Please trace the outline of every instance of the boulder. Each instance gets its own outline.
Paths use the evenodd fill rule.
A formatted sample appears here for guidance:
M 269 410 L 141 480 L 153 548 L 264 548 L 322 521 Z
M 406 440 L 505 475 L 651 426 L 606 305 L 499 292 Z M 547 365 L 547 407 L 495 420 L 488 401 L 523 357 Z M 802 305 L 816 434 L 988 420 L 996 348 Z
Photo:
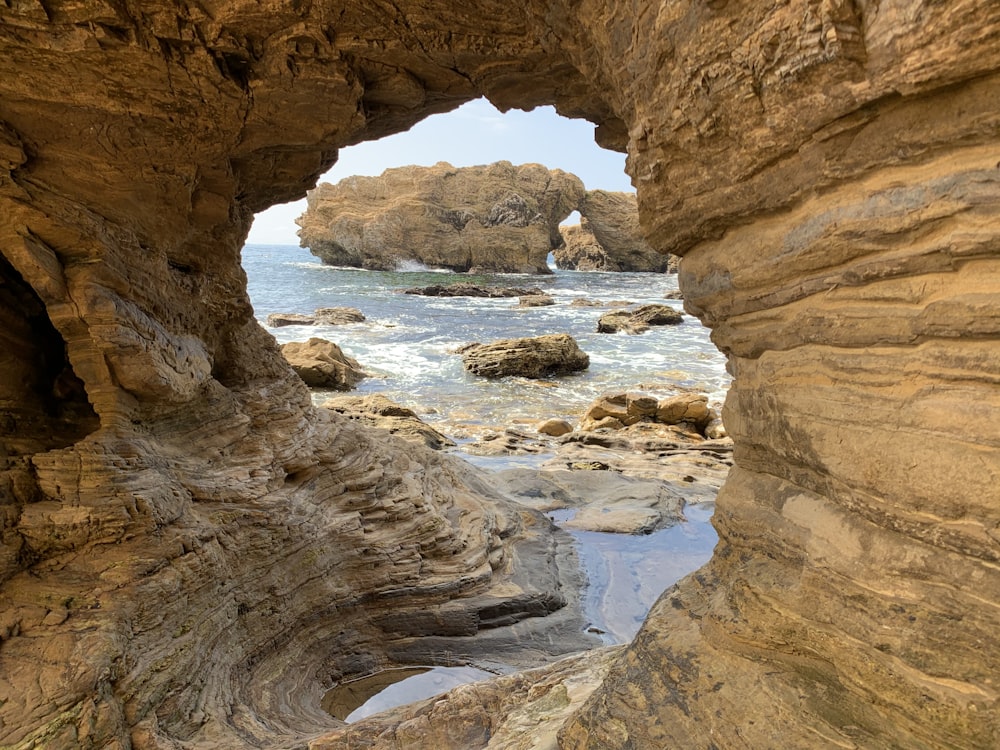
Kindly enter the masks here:
M 629 301 L 619 300 L 603 301 L 584 298 L 575 298 L 569 305 L 576 307 L 595 307 L 618 308 L 627 307 L 635 303 Z
M 356 421 L 386 431 L 408 441 L 424 445 L 435 450 L 455 446 L 454 441 L 421 420 L 413 410 L 398 404 L 381 394 L 353 395 L 338 396 L 328 399 L 321 405 L 325 408 L 343 414 Z
M 329 308 L 319 308 L 314 313 L 317 323 L 329 325 L 343 325 L 352 323 L 363 322 L 367 319 L 359 309 L 351 307 L 331 307 Z
M 645 332 L 652 326 L 674 325 L 682 322 L 683 314 L 666 305 L 648 304 L 631 311 L 616 310 L 603 314 L 598 321 L 597 332 L 602 333 L 615 333 L 622 332 L 630 334 L 639 334 Z
M 267 316 L 267 326 L 272 327 L 280 327 L 292 325 L 341 325 L 366 321 L 365 315 L 359 310 L 351 307 L 318 308 L 313 315 L 309 315 L 294 313 L 272 313 Z
M 697 431 L 694 437 L 724 438 L 726 434 L 717 413 L 708 406 L 708 397 L 702 394 L 687 393 L 660 399 L 643 392 L 632 391 L 604 395 L 591 403 L 580 422 L 579 429 L 583 431 L 595 431 L 603 428 L 622 429 L 643 422 L 653 422 L 665 425 L 689 425 Z M 713 434 L 706 432 L 711 424 Z
M 534 294 L 530 295 L 522 296 L 519 299 L 518 307 L 532 307 L 551 306 L 556 304 L 554 298 L 546 294 Z
M 464 367 L 474 374 L 491 378 L 510 376 L 537 378 L 568 374 L 586 369 L 589 365 L 589 356 L 581 350 L 574 339 L 567 334 L 550 334 L 532 338 L 504 339 L 487 344 L 477 343 L 468 344 L 455 351 L 462 355 Z
M 573 431 L 573 427 L 567 420 L 556 418 L 551 418 L 539 423 L 536 428 L 537 432 L 541 434 L 550 436 L 557 437 L 567 434 Z
M 713 418 L 713 412 L 709 409 L 707 396 L 699 394 L 679 394 L 659 401 L 655 414 L 657 420 L 665 424 L 672 424 L 689 423 L 701 429 L 705 428 Z
M 326 388 L 338 390 L 350 390 L 361 380 L 368 376 L 361 368 L 356 360 L 346 355 L 335 343 L 319 338 L 311 338 L 305 342 L 290 342 L 281 346 L 282 353 L 293 369 L 310 388 Z
M 267 325 L 270 327 L 280 327 L 294 325 L 316 325 L 317 319 L 313 316 L 303 314 L 291 313 L 272 313 L 267 316 Z
M 325 182 L 307 194 L 307 211 L 298 218 L 300 243 L 326 264 L 392 270 L 407 261 L 460 271 L 509 272 L 548 274 L 547 254 L 563 243 L 558 224 L 580 205 L 586 190 L 577 176 L 535 164 L 516 165 L 502 161 L 487 165 L 457 168 L 442 161 L 431 167 L 406 166 L 384 171 L 379 177 L 350 176 L 334 185 Z

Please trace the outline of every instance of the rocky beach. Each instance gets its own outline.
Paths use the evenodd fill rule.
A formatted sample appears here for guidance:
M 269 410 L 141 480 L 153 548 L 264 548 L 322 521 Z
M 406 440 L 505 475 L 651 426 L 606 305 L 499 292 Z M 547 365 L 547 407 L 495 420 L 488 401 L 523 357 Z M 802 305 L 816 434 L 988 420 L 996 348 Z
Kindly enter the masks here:
M 331 267 L 292 246 L 249 246 L 243 249 L 249 290 L 258 320 L 283 342 L 282 351 L 307 383 L 317 404 L 419 445 L 443 450 L 483 476 L 482 480 L 564 532 L 567 598 L 552 621 L 551 637 L 565 639 L 567 651 L 626 643 L 634 636 L 650 607 L 664 589 L 708 560 L 717 537 L 709 522 L 717 493 L 732 462 L 732 445 L 721 430 L 710 432 L 728 385 L 725 363 L 696 320 L 682 314 L 675 277 L 664 273 L 604 273 L 552 270 L 549 275 L 468 275 L 413 268 L 388 272 Z M 554 661 L 528 640 L 503 644 L 478 636 L 461 651 L 447 646 L 448 658 L 384 663 L 375 676 L 351 676 L 329 693 L 343 715 L 357 721 L 381 708 L 428 697 L 450 686 L 523 667 Z M 608 309 L 625 315 L 657 307 L 664 326 L 618 333 L 601 331 Z M 525 310 L 520 301 L 544 295 L 552 304 Z M 317 387 L 315 369 L 325 366 L 334 377 Z M 576 617 L 576 641 L 560 621 Z M 343 375 L 364 370 L 367 377 L 345 381 Z M 314 361 L 299 367 L 307 345 Z

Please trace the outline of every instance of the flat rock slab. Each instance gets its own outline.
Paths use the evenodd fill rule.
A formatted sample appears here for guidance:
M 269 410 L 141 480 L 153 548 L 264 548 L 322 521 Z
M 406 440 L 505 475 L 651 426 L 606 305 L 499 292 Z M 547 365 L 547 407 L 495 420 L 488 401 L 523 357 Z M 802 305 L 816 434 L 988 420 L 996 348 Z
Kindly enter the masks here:
M 464 367 L 471 373 L 490 378 L 517 376 L 532 378 L 541 378 L 557 375 L 563 375 L 584 370 L 589 366 L 589 356 L 581 350 L 574 339 L 567 334 L 550 334 L 532 338 L 504 339 L 487 344 L 471 343 L 459 348 L 456 352 L 462 355 Z
M 621 533 L 647 533 L 670 526 L 682 520 L 685 501 L 681 490 L 664 480 L 629 476 L 616 471 L 588 470 L 512 468 L 497 473 L 498 485 L 514 499 L 537 510 L 546 511 L 571 508 L 579 510 L 564 526 L 582 530 Z
M 404 289 L 403 294 L 439 297 L 466 297 L 489 298 L 535 297 L 546 296 L 540 288 L 495 287 L 483 286 L 465 282 L 459 282 L 448 285 L 434 285 Z
M 421 420 L 414 411 L 398 404 L 380 394 L 358 395 L 351 394 L 330 398 L 322 404 L 323 407 L 342 414 L 354 420 L 370 426 L 385 430 L 406 440 L 425 445 L 430 448 L 437 450 L 455 445 L 454 441 Z
M 630 334 L 641 334 L 653 326 L 673 325 L 680 324 L 683 319 L 683 315 L 669 306 L 657 304 L 648 304 L 631 311 L 617 310 L 603 314 L 598 322 L 597 333 L 611 333 L 624 332 Z
M 366 321 L 366 317 L 359 309 L 350 307 L 332 307 L 330 308 L 319 308 L 311 315 L 295 313 L 273 313 L 267 316 L 267 326 L 272 327 L 280 327 L 294 325 L 342 325 Z

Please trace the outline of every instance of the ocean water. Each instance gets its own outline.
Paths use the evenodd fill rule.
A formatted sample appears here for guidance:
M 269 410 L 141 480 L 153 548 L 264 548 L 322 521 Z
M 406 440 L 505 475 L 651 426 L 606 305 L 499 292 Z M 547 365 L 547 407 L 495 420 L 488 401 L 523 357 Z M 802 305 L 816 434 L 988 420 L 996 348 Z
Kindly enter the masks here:
M 708 332 L 695 317 L 685 315 L 682 325 L 655 327 L 640 335 L 596 333 L 597 319 L 610 308 L 570 306 L 574 299 L 666 304 L 682 311 L 682 301 L 664 299 L 664 294 L 677 289 L 676 277 L 664 274 L 557 271 L 551 275 L 480 275 L 452 274 L 419 268 L 389 272 L 337 268 L 324 265 L 304 248 L 274 245 L 246 245 L 242 255 L 255 314 L 263 326 L 269 313 L 310 313 L 321 307 L 349 306 L 360 309 L 367 317 L 363 323 L 335 326 L 288 326 L 268 329 L 280 343 L 318 337 L 333 341 L 374 376 L 359 383 L 358 393 L 378 392 L 414 410 L 440 430 L 460 439 L 479 428 L 497 428 L 554 417 L 578 420 L 590 402 L 604 393 L 642 388 L 665 396 L 680 389 L 698 389 L 720 405 L 729 383 L 724 358 L 710 342 Z M 590 368 L 583 373 L 542 381 L 513 378 L 488 380 L 465 373 L 460 356 L 451 352 L 465 343 L 568 332 L 590 357 Z M 518 308 L 517 299 L 439 298 L 402 294 L 401 289 L 457 281 L 512 287 L 538 287 L 557 300 L 552 307 Z
M 663 298 L 678 287 L 675 275 L 556 271 L 551 275 L 465 275 L 411 267 L 390 273 L 325 266 L 305 249 L 294 246 L 247 245 L 242 252 L 255 317 L 282 343 L 320 337 L 335 342 L 374 376 L 360 382 L 358 393 L 380 393 L 418 412 L 422 418 L 462 446 L 484 431 L 532 423 L 554 416 L 576 422 L 595 398 L 610 391 L 645 390 L 660 396 L 693 389 L 708 395 L 711 403 L 720 407 L 730 382 L 724 360 L 697 319 L 686 315 L 681 325 L 656 327 L 641 335 L 597 334 L 597 319 L 610 308 L 570 306 L 574 299 L 666 304 L 682 311 L 682 302 Z M 607 644 L 631 640 L 653 602 L 664 589 L 708 561 L 717 538 L 710 522 L 712 504 L 686 507 L 683 522 L 643 537 L 572 530 L 587 583 L 582 603 L 591 628 Z M 454 349 L 469 342 L 547 334 L 568 332 L 590 357 L 590 367 L 584 372 L 540 382 L 519 378 L 488 380 L 467 373 Z M 490 676 L 478 668 L 427 666 L 425 674 L 399 671 L 398 680 L 373 695 L 360 695 L 355 703 L 338 697 L 348 722 L 403 703 L 429 697 L 454 686 Z M 553 306 L 519 309 L 517 299 L 437 298 L 402 294 L 400 289 L 459 281 L 510 287 L 539 287 L 557 301 Z M 269 313 L 313 313 L 318 307 L 358 307 L 368 319 L 355 325 L 266 327 Z M 539 465 L 547 456 L 463 456 L 485 470 Z M 314 393 L 319 404 L 331 394 Z

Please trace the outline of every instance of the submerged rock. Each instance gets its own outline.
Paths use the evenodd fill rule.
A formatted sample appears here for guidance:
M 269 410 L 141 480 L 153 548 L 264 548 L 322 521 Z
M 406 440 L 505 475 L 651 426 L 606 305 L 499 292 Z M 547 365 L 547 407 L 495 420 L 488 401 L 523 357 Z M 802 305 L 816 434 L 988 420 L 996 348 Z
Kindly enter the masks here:
M 465 368 L 474 374 L 491 378 L 514 376 L 537 378 L 569 374 L 587 369 L 589 365 L 589 356 L 581 350 L 574 339 L 567 334 L 550 334 L 532 338 L 504 339 L 487 344 L 471 343 L 457 349 L 456 353 L 461 354 Z
M 527 308 L 533 307 L 552 306 L 556 304 L 554 298 L 546 294 L 533 294 L 531 295 L 521 296 L 519 300 L 518 307 Z

